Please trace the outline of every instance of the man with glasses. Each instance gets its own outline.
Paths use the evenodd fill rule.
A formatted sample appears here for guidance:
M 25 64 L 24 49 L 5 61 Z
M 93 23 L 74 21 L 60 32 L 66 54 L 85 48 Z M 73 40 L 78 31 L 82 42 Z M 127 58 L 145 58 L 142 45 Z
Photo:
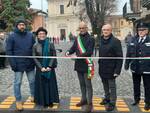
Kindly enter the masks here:
M 87 63 L 87 59 L 76 59 L 75 62 L 75 71 L 77 71 L 79 81 L 82 95 L 81 101 L 75 105 L 78 107 L 80 107 L 84 105 L 86 106 L 85 109 L 85 113 L 90 113 L 92 109 L 92 104 L 93 90 L 92 88 L 91 77 L 87 75 L 89 75 L 88 70 L 89 70 L 89 66 L 93 64 Z M 94 39 L 90 36 L 88 32 L 88 28 L 86 23 L 82 21 L 79 25 L 79 30 L 80 32 L 78 36 L 75 40 L 73 46 L 66 52 L 66 56 L 68 56 L 74 53 L 76 53 L 76 56 L 79 57 L 91 57 L 92 53 L 93 55 L 94 47 Z
M 148 24 L 141 22 L 137 24 L 137 36 L 133 37 L 132 41 L 129 44 L 128 49 L 127 47 L 127 52 L 126 57 L 136 57 L 137 59 L 127 59 L 125 63 L 125 70 L 128 70 L 130 65 L 130 67 L 132 74 L 133 81 L 134 97 L 134 102 L 131 104 L 134 106 L 139 104 L 140 100 L 141 92 L 140 90 L 141 78 L 143 78 L 143 81 L 145 93 L 145 104 L 144 109 L 146 110 L 150 110 L 150 60 L 148 59 L 138 59 L 140 57 L 149 57 L 150 55 L 150 37 L 148 35 L 149 31 L 149 27 Z
M 7 55 L 14 56 L 32 56 L 32 48 L 35 41 L 34 40 L 33 34 L 27 30 L 26 25 L 26 23 L 24 19 L 23 18 L 19 18 L 16 23 L 16 25 L 14 31 L 9 36 L 6 42 L 6 51 Z M 34 81 L 35 77 L 34 70 L 35 65 L 33 59 L 29 58 L 18 58 L 12 57 L 8 59 L 11 67 L 14 72 L 14 93 L 16 100 L 16 109 L 19 110 L 23 110 L 22 100 L 21 91 L 21 87 L 23 75 L 24 72 L 26 72 L 29 83 L 31 96 L 31 101 L 33 101 L 34 93 Z

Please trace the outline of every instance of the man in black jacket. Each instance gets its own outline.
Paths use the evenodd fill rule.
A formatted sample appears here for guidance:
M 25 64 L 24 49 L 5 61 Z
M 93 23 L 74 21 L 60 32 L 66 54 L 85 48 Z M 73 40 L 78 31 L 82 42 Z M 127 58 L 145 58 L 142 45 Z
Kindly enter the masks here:
M 91 112 L 92 108 L 92 103 L 93 91 L 91 81 L 92 80 L 88 78 L 88 64 L 86 63 L 86 59 L 79 59 L 75 60 L 75 70 L 77 71 L 78 77 L 80 84 L 81 91 L 82 95 L 81 101 L 75 105 L 78 107 L 82 107 L 80 106 L 86 105 L 86 107 L 85 112 L 87 113 Z M 87 25 L 83 22 L 81 22 L 79 26 L 80 33 L 76 40 L 75 41 L 72 47 L 66 52 L 66 56 L 68 56 L 74 53 L 76 53 L 76 56 L 79 57 L 89 57 L 93 54 L 94 48 L 94 39 L 91 37 L 87 31 Z M 83 49 L 79 47 L 80 45 L 78 41 L 78 38 L 80 38 L 84 48 L 85 48 L 86 51 L 82 53 L 81 54 L 80 49 Z
M 144 109 L 146 110 L 150 110 L 150 60 L 142 59 L 127 59 L 125 63 L 125 70 L 128 70 L 130 65 L 130 68 L 132 72 L 133 81 L 134 97 L 134 103 L 132 103 L 132 105 L 136 105 L 139 104 L 140 100 L 140 90 L 141 78 L 143 78 L 143 81 L 145 93 L 145 105 Z M 150 55 L 150 37 L 148 36 L 149 28 L 148 24 L 144 23 L 140 22 L 142 23 L 138 23 L 137 28 L 137 36 L 133 37 L 132 41 L 130 42 L 128 48 L 127 47 L 127 52 L 126 56 L 129 57 L 149 57 Z
M 99 57 L 103 57 L 104 59 L 99 59 L 98 64 L 99 62 L 99 73 L 103 84 L 105 95 L 105 97 L 100 104 L 103 105 L 107 104 L 106 109 L 107 111 L 111 111 L 114 110 L 116 103 L 117 96 L 116 93 L 116 85 L 115 80 L 118 75 L 119 77 L 120 71 L 121 73 L 122 64 L 123 60 L 122 59 L 123 56 L 121 42 L 116 38 L 112 35 L 112 28 L 110 24 L 107 24 L 102 27 L 102 31 L 103 35 L 100 40 L 99 55 Z M 115 57 L 119 57 L 121 59 L 114 59 Z M 105 56 L 106 58 L 110 57 L 109 59 L 105 59 Z

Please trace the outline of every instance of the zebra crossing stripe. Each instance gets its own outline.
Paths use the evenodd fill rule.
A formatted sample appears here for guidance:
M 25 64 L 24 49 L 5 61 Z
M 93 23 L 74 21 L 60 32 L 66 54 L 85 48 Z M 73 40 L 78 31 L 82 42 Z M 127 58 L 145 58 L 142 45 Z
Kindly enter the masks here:
M 118 99 L 116 105 L 117 110 L 120 112 L 130 112 L 130 110 L 127 105 L 123 99 Z M 106 110 L 105 107 L 105 106 L 99 104 L 100 101 L 102 101 L 102 98 L 96 97 L 94 97 L 93 100 L 93 110 L 96 111 L 102 111 Z M 70 102 L 70 109 L 73 110 L 79 110 L 83 109 L 80 107 L 76 107 L 76 105 L 79 101 L 80 103 L 81 98 L 79 97 L 71 97 Z
M 79 101 L 80 103 L 81 98 L 79 97 L 71 97 L 70 100 L 70 110 L 81 110 L 81 107 L 76 107 L 76 105 Z
M 116 104 L 116 111 L 125 113 L 126 112 L 130 112 L 129 106 L 127 104 L 124 99 L 118 98 Z M 11 96 L 8 96 L 7 98 L 3 100 L 0 104 L 0 109 L 10 109 L 12 105 L 13 105 L 15 101 L 15 97 Z M 105 108 L 105 106 L 99 104 L 102 100 L 102 98 L 97 97 L 93 97 L 93 111 L 103 111 L 107 110 Z M 82 107 L 76 107 L 76 105 L 79 101 L 80 103 L 81 97 L 71 97 L 70 100 L 70 104 L 69 109 L 72 110 L 82 110 Z M 23 108 L 26 109 L 34 109 L 35 107 L 35 103 L 34 103 L 30 101 L 30 97 L 29 96 L 25 102 L 24 101 Z M 139 105 L 138 105 L 141 112 L 148 112 L 150 113 L 150 109 L 149 111 L 144 110 L 144 100 L 141 100 Z M 59 109 L 59 105 L 58 103 L 54 103 L 54 106 L 51 108 L 49 106 L 49 109 L 55 109 Z
M 2 100 L 4 101 L 0 103 L 0 109 L 9 109 L 15 101 L 15 97 L 10 96 L 8 97 L 4 100 Z
M 102 102 L 102 98 L 97 97 L 93 97 L 93 110 L 98 111 L 105 111 L 105 107 L 104 106 L 99 104 L 100 102 L 101 100 Z
M 54 102 L 53 107 L 48 107 L 49 110 L 58 109 L 59 107 L 59 103 L 55 103 Z
M 23 107 L 25 109 L 32 109 L 36 106 L 35 105 L 32 101 L 31 103 L 31 99 L 30 101 L 31 97 L 27 97 L 29 98 L 24 102 Z
M 142 112 L 149 112 L 150 113 L 150 110 L 146 111 L 144 108 L 144 104 L 145 106 L 144 100 L 141 100 L 139 104 L 139 107 Z
M 130 108 L 129 110 L 128 106 L 123 99 L 117 99 L 116 106 L 116 107 L 119 112 L 130 112 Z

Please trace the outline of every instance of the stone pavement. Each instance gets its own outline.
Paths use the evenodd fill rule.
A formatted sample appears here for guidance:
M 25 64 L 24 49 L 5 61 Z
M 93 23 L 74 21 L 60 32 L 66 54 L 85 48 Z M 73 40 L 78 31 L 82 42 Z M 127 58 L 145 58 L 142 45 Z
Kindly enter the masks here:
M 56 70 L 58 85 L 60 96 L 80 96 L 80 92 L 79 83 L 76 72 L 74 70 L 74 61 L 70 59 L 58 59 L 58 68 L 57 66 Z M 123 68 L 121 74 L 117 79 L 117 92 L 118 96 L 124 97 L 128 97 L 132 98 L 133 91 L 132 90 L 132 80 L 130 71 L 125 71 Z M 0 70 L 0 95 L 7 95 L 5 94 L 13 95 L 13 77 L 14 79 L 13 73 L 10 68 L 6 68 L 2 70 Z M 96 65 L 95 70 L 95 76 L 92 81 L 93 85 L 94 95 L 99 96 L 103 96 L 103 87 L 98 72 L 98 67 L 97 60 L 95 60 Z M 56 48 L 60 48 L 64 51 L 61 53 L 57 53 L 58 56 L 64 56 L 66 50 L 73 44 L 69 42 L 62 42 L 58 45 L 56 45 Z M 24 77 L 22 87 L 22 94 L 27 95 L 29 94 L 29 89 L 27 79 L 25 75 Z M 142 89 L 142 96 L 143 94 L 143 87 Z M 124 50 L 125 52 L 125 47 Z
M 79 83 L 76 72 L 74 70 L 74 61 L 70 59 L 58 59 L 58 66 L 56 70 L 58 84 L 59 92 L 60 97 L 65 97 L 67 98 L 74 97 L 78 96 L 79 98 L 81 95 L 79 85 Z M 117 92 L 118 98 L 124 98 L 128 105 L 131 101 L 132 103 L 133 92 L 132 88 L 133 88 L 131 75 L 130 71 L 125 71 L 123 68 L 121 74 L 117 79 L 117 83 L 116 81 L 117 87 Z M 9 95 L 13 96 L 13 77 L 14 79 L 13 73 L 9 67 L 2 70 L 0 70 L 0 94 L 3 98 L 4 96 L 5 95 Z M 94 96 L 99 97 L 103 97 L 103 88 L 100 77 L 99 78 L 98 71 L 98 67 L 97 60 L 95 60 L 96 66 L 95 71 L 95 76 L 92 81 L 93 85 Z M 58 45 L 59 44 L 55 45 L 55 47 L 63 50 L 63 52 L 61 53 L 57 53 L 57 56 L 64 56 L 67 49 L 71 47 L 72 43 L 68 42 L 62 42 Z M 29 95 L 29 88 L 26 76 L 24 76 L 22 87 L 22 94 L 25 96 Z M 124 45 L 123 47 L 124 53 L 125 54 L 126 49 Z M 142 97 L 143 95 L 143 86 L 141 86 L 142 90 Z M 131 107 L 130 105 L 129 108 Z M 131 110 L 132 112 L 132 109 Z

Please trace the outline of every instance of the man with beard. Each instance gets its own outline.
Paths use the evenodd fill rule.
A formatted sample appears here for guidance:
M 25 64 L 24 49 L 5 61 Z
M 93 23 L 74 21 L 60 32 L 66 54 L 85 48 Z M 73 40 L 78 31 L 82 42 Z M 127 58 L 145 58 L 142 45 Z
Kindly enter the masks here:
M 33 59 L 29 58 L 18 58 L 12 57 L 8 59 L 11 67 L 14 72 L 14 93 L 16 100 L 16 109 L 19 110 L 23 110 L 21 92 L 21 87 L 23 75 L 24 72 L 26 72 L 29 83 L 31 96 L 31 101 L 33 101 L 34 93 L 34 81 L 35 77 L 34 70 L 35 65 Z M 24 19 L 18 19 L 18 20 L 15 27 L 14 32 L 11 33 L 8 38 L 6 44 L 6 51 L 7 55 L 16 56 L 32 56 L 32 49 L 33 45 L 35 42 L 33 36 L 33 34 L 26 29 L 26 23 Z
M 92 109 L 92 103 L 93 91 L 91 82 L 91 78 L 93 74 L 94 73 L 88 73 L 88 71 L 92 72 L 93 71 L 88 69 L 92 69 L 93 64 L 91 59 L 76 59 L 75 62 L 75 69 L 77 72 L 80 85 L 82 96 L 81 101 L 75 105 L 78 107 L 82 107 L 80 106 L 86 105 L 85 109 L 85 113 L 90 113 Z M 92 53 L 93 55 L 94 47 L 94 39 L 90 36 L 88 32 L 88 28 L 86 23 L 82 21 L 81 23 L 80 21 L 79 28 L 80 32 L 78 37 L 76 38 L 72 47 L 66 52 L 66 56 L 68 56 L 74 53 L 76 53 L 76 56 L 79 57 L 91 57 Z M 88 62 L 89 61 L 91 62 Z

